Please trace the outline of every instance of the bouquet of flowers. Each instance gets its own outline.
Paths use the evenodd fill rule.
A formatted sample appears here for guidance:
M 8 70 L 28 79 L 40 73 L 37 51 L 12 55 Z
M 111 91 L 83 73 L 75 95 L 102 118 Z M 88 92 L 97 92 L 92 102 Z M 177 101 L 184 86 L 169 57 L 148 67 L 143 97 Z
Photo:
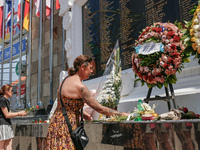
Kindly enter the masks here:
M 140 108 L 136 107 L 134 107 L 134 111 L 128 116 L 127 121 L 133 120 L 135 121 L 148 120 L 153 120 L 158 117 L 158 114 L 156 113 L 154 109 L 155 109 L 158 104 L 156 105 L 157 104 L 153 104 L 152 108 L 149 104 L 145 103 L 141 103 L 142 111 Z M 138 120 L 138 118 L 140 118 L 142 119 Z
M 183 33 L 177 26 L 171 23 L 163 23 L 157 22 L 159 23 L 155 23 L 151 26 L 146 27 L 140 35 L 138 39 L 135 44 L 135 48 L 136 50 L 132 57 L 132 67 L 134 74 L 140 78 L 135 81 L 141 80 L 143 86 L 145 82 L 149 88 L 156 86 L 161 89 L 164 84 L 167 87 L 168 84 L 176 83 L 177 79 L 175 75 L 177 71 L 181 71 L 183 61 L 189 56 L 183 54 L 185 47 L 182 40 Z
M 96 98 L 100 104 L 101 104 L 110 108 L 114 108 L 118 103 L 121 97 L 121 86 L 122 82 L 121 77 L 121 68 L 120 51 L 119 46 L 118 42 L 117 42 L 109 59 L 107 63 L 105 71 L 103 76 L 102 79 L 103 80 L 103 78 L 107 78 L 105 82 L 101 82 L 97 91 L 97 95 Z

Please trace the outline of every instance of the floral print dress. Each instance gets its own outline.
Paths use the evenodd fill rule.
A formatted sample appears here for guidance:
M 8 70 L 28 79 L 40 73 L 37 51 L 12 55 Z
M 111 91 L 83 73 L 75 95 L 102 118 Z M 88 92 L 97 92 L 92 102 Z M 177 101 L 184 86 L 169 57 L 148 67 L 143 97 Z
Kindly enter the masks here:
M 67 124 L 66 125 L 65 119 L 63 115 L 61 102 L 60 101 L 60 97 L 58 93 L 58 102 L 57 107 L 51 119 L 50 118 L 50 122 L 47 135 L 45 150 L 73 150 L 77 149 L 75 148 L 72 140 L 71 139 Z M 77 125 L 78 127 L 80 111 L 84 104 L 82 99 L 74 99 L 67 97 L 61 95 L 63 103 L 66 109 L 68 116 L 69 119 L 72 126 L 72 130 L 76 129 Z

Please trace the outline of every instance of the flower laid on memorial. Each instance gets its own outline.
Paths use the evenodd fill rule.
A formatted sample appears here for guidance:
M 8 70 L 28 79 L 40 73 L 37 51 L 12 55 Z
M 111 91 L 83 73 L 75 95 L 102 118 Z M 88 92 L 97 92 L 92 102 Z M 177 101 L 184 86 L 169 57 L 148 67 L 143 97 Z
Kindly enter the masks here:
M 179 109 L 181 113 L 181 119 L 199 119 L 200 117 L 200 115 L 195 113 L 192 111 L 188 110 L 188 108 L 186 107 L 181 107 L 183 108 L 179 108 Z
M 37 104 L 36 106 L 32 106 L 26 109 L 25 108 L 26 113 L 29 113 L 35 111 L 39 108 Z
M 117 42 L 109 59 L 107 63 L 106 68 L 102 77 L 103 78 L 105 78 L 105 81 L 101 82 L 98 91 L 97 89 L 97 94 L 96 98 L 100 104 L 101 104 L 110 108 L 115 108 L 118 104 L 121 97 L 121 86 L 122 82 L 121 77 L 121 68 L 120 51 L 119 47 L 118 42 Z
M 187 46 L 185 50 L 187 52 L 193 55 L 197 58 L 199 59 L 198 63 L 200 64 L 200 4 L 199 6 L 195 6 L 194 9 L 190 10 L 190 13 L 194 14 L 193 19 L 190 21 L 185 21 L 186 25 L 184 26 L 188 29 L 184 29 L 184 39 L 185 37 L 184 42 L 185 42 Z
M 181 70 L 183 66 L 183 62 L 185 58 L 190 57 L 183 54 L 185 47 L 182 40 L 183 34 L 181 30 L 175 25 L 171 23 L 162 23 L 158 22 L 146 27 L 140 35 L 138 39 L 135 44 L 135 52 L 132 56 L 132 68 L 137 78 L 139 77 L 136 81 L 140 80 L 144 86 L 145 82 L 149 88 L 156 86 L 161 89 L 164 84 L 167 87 L 168 84 L 176 83 L 177 79 L 176 76 L 176 72 Z
M 47 123 L 47 121 L 46 120 L 42 120 L 40 117 L 39 120 L 33 120 L 32 122 L 36 124 L 39 123 Z

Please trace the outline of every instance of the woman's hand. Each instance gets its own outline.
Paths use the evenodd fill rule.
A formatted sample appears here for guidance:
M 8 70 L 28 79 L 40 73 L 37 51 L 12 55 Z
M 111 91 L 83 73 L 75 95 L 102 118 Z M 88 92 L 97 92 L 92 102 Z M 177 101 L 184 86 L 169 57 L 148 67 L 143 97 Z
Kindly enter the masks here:
M 93 119 L 90 114 L 86 113 L 88 112 L 83 111 L 83 116 L 85 120 L 93 121 Z
M 127 113 L 123 112 L 122 113 L 121 112 L 122 116 L 127 116 L 131 113 Z
M 27 115 L 26 111 L 22 111 L 18 112 L 19 114 L 19 116 L 26 116 Z

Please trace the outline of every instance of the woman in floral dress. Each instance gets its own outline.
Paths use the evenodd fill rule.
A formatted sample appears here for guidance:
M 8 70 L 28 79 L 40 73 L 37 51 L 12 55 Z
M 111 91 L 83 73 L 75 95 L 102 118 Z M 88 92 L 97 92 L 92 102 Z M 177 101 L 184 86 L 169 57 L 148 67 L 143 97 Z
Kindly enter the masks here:
M 97 102 L 95 98 L 91 95 L 89 90 L 82 82 L 82 80 L 88 79 L 89 77 L 93 72 L 93 67 L 91 63 L 92 62 L 92 58 L 88 56 L 83 55 L 79 55 L 75 60 L 73 64 L 73 67 L 69 68 L 68 72 L 69 76 L 65 81 L 63 84 L 61 92 L 61 97 L 67 111 L 68 116 L 73 130 L 78 126 L 79 121 L 80 109 L 83 107 L 84 103 L 85 103 L 100 113 L 110 116 L 113 115 L 128 115 L 128 113 L 121 113 L 119 112 L 103 106 Z M 50 121 L 49 129 L 48 129 L 46 145 L 45 149 L 48 150 L 74 150 L 76 149 L 71 139 L 69 131 L 63 115 L 62 108 L 62 106 L 60 102 L 59 93 L 59 89 L 58 92 L 58 102 L 57 107 Z

